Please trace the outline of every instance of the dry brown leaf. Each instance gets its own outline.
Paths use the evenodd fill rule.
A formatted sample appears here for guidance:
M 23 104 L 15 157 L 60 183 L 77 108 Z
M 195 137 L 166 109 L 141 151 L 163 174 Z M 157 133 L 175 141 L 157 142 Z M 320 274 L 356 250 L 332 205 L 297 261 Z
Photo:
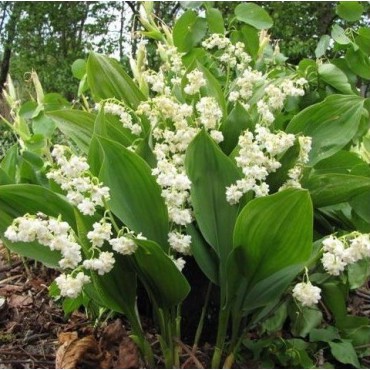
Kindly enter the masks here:
M 89 336 L 79 339 L 75 339 L 69 342 L 64 343 L 61 348 L 65 345 L 63 352 L 60 348 L 58 351 L 58 362 L 56 361 L 55 367 L 58 369 L 65 369 L 88 368 L 92 369 L 93 368 L 97 369 L 100 368 L 100 363 L 103 358 L 103 355 L 100 350 L 98 344 L 93 336 L 89 334 Z
M 10 308 L 19 308 L 31 305 L 33 302 L 33 298 L 30 296 L 26 296 L 22 295 L 12 294 L 8 299 L 8 304 Z
M 60 346 L 57 351 L 56 354 L 55 364 L 55 368 L 58 369 L 62 368 L 62 361 L 67 347 L 74 341 L 78 339 L 78 335 L 77 332 L 63 332 L 58 335 L 58 339 Z
M 140 368 L 140 358 L 138 349 L 135 343 L 128 337 L 124 337 L 119 346 L 119 350 L 117 362 L 115 368 L 124 369 L 135 369 Z
M 110 353 L 112 358 L 111 363 L 111 367 L 114 368 L 126 369 L 133 368 L 140 368 L 140 358 L 138 349 L 136 345 L 129 337 L 120 319 L 118 319 L 106 327 L 103 332 L 100 342 L 101 348 Z
M 10 284 L 5 284 L 0 287 L 0 295 L 4 295 L 6 296 L 10 294 L 8 293 L 22 292 L 24 288 L 22 286 Z

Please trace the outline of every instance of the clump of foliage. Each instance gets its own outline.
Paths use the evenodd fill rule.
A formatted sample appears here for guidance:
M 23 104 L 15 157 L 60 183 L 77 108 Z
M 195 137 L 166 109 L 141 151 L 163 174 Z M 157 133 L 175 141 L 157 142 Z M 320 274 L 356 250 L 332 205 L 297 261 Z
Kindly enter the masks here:
M 287 65 L 279 49 L 271 47 L 267 31 L 274 24 L 267 11 L 253 3 L 239 4 L 235 9 L 235 17 L 226 30 L 220 11 L 205 3 L 204 18 L 191 9 L 185 11 L 171 30 L 153 16 L 150 2 L 145 2 L 140 13 L 145 36 L 156 41 L 161 64 L 155 71 L 148 66 L 145 41 L 139 45 L 136 59 L 130 59 L 133 80 L 117 61 L 95 53 L 73 64 L 73 74 L 81 80 L 78 91 L 82 103 L 72 106 L 58 94 L 44 94 L 36 74 L 32 74 L 37 100 L 19 104 L 10 83 L 6 97 L 12 109 L 12 122 L 7 122 L 19 139 L 18 144 L 9 150 L 0 166 L 0 234 L 7 248 L 62 271 L 50 290 L 54 296 L 63 298 L 66 312 L 89 302 L 126 315 L 131 325 L 132 335 L 148 365 L 155 366 L 153 351 L 142 329 L 137 303 L 138 281 L 145 290 L 151 306 L 166 367 L 180 367 L 181 307 L 190 291 L 199 288 L 199 284 L 189 285 L 186 263 L 193 259 L 201 271 L 208 286 L 194 339 L 194 348 L 199 344 L 212 289 L 218 293 L 217 332 L 211 363 L 212 367 L 230 367 L 242 355 L 267 366 L 314 367 L 317 360 L 360 367 L 361 358 L 368 355 L 370 319 L 348 314 L 347 304 L 350 291 L 363 285 L 369 277 L 370 237 L 370 173 L 368 152 L 369 102 L 356 87 L 369 78 L 368 29 L 336 29 L 333 46 L 342 48 L 345 57 L 335 60 L 302 60 L 297 67 Z M 64 134 L 67 145 L 55 144 L 56 129 Z M 358 6 L 338 4 L 347 14 Z M 323 57 L 327 49 L 322 41 L 316 54 Z M 282 329 L 289 330 L 291 338 L 279 338 Z M 93 98 L 91 104 L 84 94 L 87 90 Z

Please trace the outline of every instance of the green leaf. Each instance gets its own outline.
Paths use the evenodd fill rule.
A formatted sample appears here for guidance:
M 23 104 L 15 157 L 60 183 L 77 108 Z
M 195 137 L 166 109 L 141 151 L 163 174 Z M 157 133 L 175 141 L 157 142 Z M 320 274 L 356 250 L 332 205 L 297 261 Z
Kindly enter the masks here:
M 220 148 L 221 147 L 225 154 L 229 155 L 235 148 L 238 143 L 238 140 L 241 133 L 248 128 L 251 128 L 251 117 L 241 104 L 237 102 L 235 106 L 230 113 L 226 118 L 222 124 L 220 129 L 223 133 L 224 139 L 220 144 Z
M 370 28 L 366 27 L 359 28 L 358 35 L 355 40 L 357 45 L 360 47 L 361 51 L 367 54 L 368 56 L 370 53 Z
M 72 73 L 74 77 L 80 80 L 83 78 L 86 73 L 86 61 L 83 59 L 76 59 L 71 66 Z
M 335 359 L 344 364 L 348 364 L 352 365 L 357 368 L 361 367 L 355 350 L 351 342 L 349 341 L 342 341 L 338 342 L 329 342 L 329 347 L 330 345 L 331 352 Z
M 51 138 L 55 130 L 56 126 L 55 122 L 50 118 L 45 115 L 44 112 L 40 112 L 36 117 L 32 119 L 32 128 L 34 133 L 43 135 L 44 137 Z
M 364 259 L 355 263 L 349 264 L 347 269 L 348 273 L 348 281 L 350 289 L 357 289 L 363 286 L 367 282 L 370 275 L 370 268 L 369 261 L 368 259 Z M 367 205 L 369 209 L 369 202 Z
M 206 86 L 205 86 L 201 88 L 201 92 L 206 96 L 210 96 L 215 98 L 223 112 L 223 118 L 227 114 L 226 103 L 223 91 L 218 81 L 208 69 L 198 62 L 197 63 L 197 67 L 203 74 L 207 82 Z
M 295 304 L 291 308 L 289 313 L 292 321 L 292 334 L 296 336 L 305 337 L 315 328 L 320 325 L 323 318 L 322 312 L 317 308 L 303 307 L 298 310 Z
M 331 40 L 329 35 L 322 35 L 320 38 L 320 39 L 315 50 L 315 54 L 316 58 L 319 58 L 325 55 L 326 51 L 330 45 L 330 40 Z
M 271 28 L 273 24 L 273 20 L 265 10 L 261 7 L 253 3 L 244 3 L 238 5 L 235 9 L 236 18 L 240 21 L 250 25 L 258 29 L 266 29 Z
M 345 59 L 349 68 L 356 74 L 362 78 L 369 80 L 370 80 L 370 57 L 360 50 L 360 49 L 356 51 L 352 48 L 348 48 L 345 58 Z
M 287 267 L 305 262 L 311 254 L 312 246 L 313 211 L 310 197 L 308 191 L 293 189 L 287 189 L 276 194 L 252 200 L 242 210 L 236 222 L 234 233 L 234 247 L 238 249 L 238 259 L 239 267 L 250 283 L 252 285 Z
M 331 35 L 334 40 L 339 44 L 342 45 L 346 45 L 351 43 L 351 40 L 346 36 L 345 31 L 343 28 L 336 24 L 334 24 L 332 28 Z
M 159 245 L 152 241 L 136 239 L 135 242 L 139 247 L 135 252 L 134 257 L 137 265 L 139 278 L 143 280 L 150 289 L 152 293 L 153 298 L 158 302 L 160 307 L 171 307 L 180 304 L 186 297 L 190 290 L 190 286 L 185 278 L 168 255 L 163 250 Z
M 332 326 L 329 326 L 324 329 L 320 329 L 316 328 L 312 329 L 309 334 L 309 338 L 310 342 L 329 342 L 337 339 L 341 339 L 337 328 Z
M 370 190 L 370 178 L 368 177 L 356 176 L 344 174 L 324 174 L 322 175 L 315 175 L 311 176 L 304 186 L 309 189 L 315 208 L 322 207 L 339 203 L 350 201 L 352 197 L 362 193 L 362 192 Z
M 233 161 L 224 154 L 203 129 L 194 139 L 189 146 L 187 150 L 185 162 L 187 173 L 192 183 L 191 192 L 192 203 L 196 220 L 204 238 L 214 249 L 219 257 L 221 262 L 225 264 L 228 256 L 232 248 L 232 235 L 234 226 L 238 211 L 238 206 L 231 206 L 226 199 L 226 187 L 234 183 L 240 176 L 239 171 Z
M 0 164 L 0 167 L 13 183 L 17 182 L 16 181 L 16 175 L 18 160 L 18 144 L 14 144 L 11 148 L 9 148 L 6 154 L 2 160 Z
M 360 97 L 352 95 L 331 95 L 322 102 L 313 105 L 305 109 L 293 117 L 287 128 L 287 132 L 298 134 L 299 133 L 312 137 L 312 149 L 310 153 L 310 165 L 314 165 L 322 159 L 329 157 L 337 152 L 350 142 L 357 132 L 361 121 L 361 118 L 364 113 L 363 104 L 364 106 L 364 99 Z
M 340 92 L 344 94 L 348 94 L 349 95 L 354 93 L 349 82 L 347 77 L 343 71 L 334 65 L 329 63 L 319 65 L 318 72 L 322 80 L 326 82 L 329 85 L 333 87 Z
M 354 22 L 359 21 L 361 17 L 364 10 L 362 5 L 358 2 L 354 1 L 342 1 L 337 5 L 336 10 L 336 14 L 343 19 L 350 22 Z
M 168 246 L 167 236 L 169 228 L 167 208 L 161 195 L 161 190 L 154 177 L 152 176 L 150 168 L 144 160 L 137 155 L 116 142 L 97 136 L 97 139 L 104 154 L 104 158 L 101 162 L 101 167 L 99 177 L 102 182 L 111 189 L 111 198 L 109 205 L 115 215 L 132 230 L 138 233 L 142 232 L 144 236 L 159 243 L 163 249 Z
M 287 308 L 287 304 L 285 301 L 284 303 L 280 305 L 278 309 L 275 311 L 273 315 L 272 315 L 261 324 L 261 328 L 263 332 L 265 332 L 269 334 L 277 332 L 281 330 L 284 324 L 288 314 Z
M 87 154 L 89 150 L 90 141 L 93 134 L 94 123 L 95 119 L 95 115 L 87 112 L 76 110 L 61 110 L 59 111 L 52 111 L 47 113 L 47 117 L 48 116 L 53 119 L 60 131 L 69 138 L 76 143 L 78 147 L 83 153 Z
M 222 14 L 219 9 L 213 8 L 209 8 L 206 12 L 206 17 L 208 24 L 209 32 L 212 33 L 217 33 L 224 34 L 225 32 L 224 22 Z
M 217 256 L 212 248 L 209 246 L 200 233 L 193 224 L 189 224 L 186 229 L 186 233 L 191 236 L 192 243 L 191 244 L 192 255 L 200 268 L 205 275 L 213 284 L 217 285 L 219 284 L 218 271 L 218 261 Z
M 123 101 L 132 108 L 136 108 L 144 96 L 120 64 L 115 60 L 102 55 L 91 52 L 87 61 L 86 71 L 88 84 L 94 97 L 100 100 L 101 99 L 115 98 Z
M 244 299 L 243 310 L 247 313 L 257 308 L 263 307 L 280 298 L 289 285 L 294 279 L 303 269 L 303 265 L 299 264 L 300 265 L 290 265 L 274 273 L 268 277 L 260 281 L 251 288 Z M 239 263 L 239 269 L 246 270 L 249 266 L 242 265 L 241 267 Z M 238 258 L 238 253 L 236 253 L 236 258 Z
M 196 12 L 192 10 L 187 10 L 176 22 L 173 29 L 173 38 L 174 44 L 180 52 L 188 52 L 202 40 L 206 33 L 207 29 L 207 23 L 206 19 L 198 17 Z
M 331 311 L 334 316 L 337 327 L 341 327 L 340 326 L 347 314 L 347 306 L 346 301 L 347 295 L 346 288 L 342 285 L 338 284 L 334 282 L 326 282 L 320 286 L 322 290 L 322 297 L 323 301 L 327 308 Z
M 12 243 L 4 237 L 4 233 L 9 225 L 11 224 L 14 218 L 25 215 L 26 213 L 35 214 L 38 212 L 42 212 L 47 215 L 55 217 L 62 215 L 62 219 L 68 223 L 76 232 L 76 224 L 73 207 L 61 197 L 47 189 L 36 185 L 21 184 L 17 185 L 6 185 L 0 186 L 0 232 L 1 238 L 7 247 L 14 252 L 26 257 L 38 260 L 50 267 L 58 267 L 58 262 L 61 257 L 59 252 L 50 250 L 50 249 L 35 242 L 33 243 Z
M 356 213 L 368 223 L 370 224 L 370 190 L 362 193 L 358 195 L 351 199 L 350 204 Z

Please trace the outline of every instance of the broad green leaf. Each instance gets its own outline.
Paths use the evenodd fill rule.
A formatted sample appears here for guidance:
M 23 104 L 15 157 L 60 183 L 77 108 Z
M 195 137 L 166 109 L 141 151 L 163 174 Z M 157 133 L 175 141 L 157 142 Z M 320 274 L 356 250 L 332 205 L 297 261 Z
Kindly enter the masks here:
M 206 17 L 208 24 L 209 32 L 212 33 L 217 33 L 224 34 L 225 32 L 224 22 L 222 14 L 219 9 L 213 8 L 209 8 L 206 12 Z
M 134 136 L 128 129 L 123 127 L 122 123 L 117 115 L 107 115 L 102 108 L 98 114 L 95 120 L 94 125 L 94 133 L 117 142 L 126 147 L 132 145 L 133 141 L 137 139 L 137 136 Z
M 86 61 L 83 59 L 78 59 L 74 61 L 71 66 L 72 73 L 74 77 L 80 80 L 83 78 L 86 73 Z
M 297 162 L 300 150 L 300 146 L 298 141 L 296 141 L 295 144 L 286 151 L 279 160 L 281 167 L 274 172 L 269 174 L 266 181 L 269 185 L 270 191 L 271 193 L 279 191 L 279 189 L 285 182 L 288 178 L 288 173 L 290 169 L 294 167 Z
M 364 99 L 360 97 L 352 95 L 331 95 L 322 102 L 313 105 L 305 109 L 293 117 L 287 128 L 287 132 L 298 134 L 300 133 L 304 135 L 312 137 L 312 147 L 309 164 L 314 165 L 322 159 L 329 157 L 337 152 L 350 142 L 357 132 L 364 112 Z
M 350 22 L 354 22 L 360 20 L 361 17 L 364 10 L 363 5 L 356 1 L 342 1 L 337 5 L 336 10 L 336 12 L 338 16 L 345 20 Z
M 348 315 L 343 318 L 341 322 L 336 323 L 336 326 L 340 328 L 342 332 L 342 337 L 344 337 L 351 340 L 354 346 L 367 346 L 370 342 L 370 321 L 368 317 L 360 316 L 354 316 Z
M 207 82 L 206 86 L 202 87 L 201 90 L 202 93 L 205 92 L 205 96 L 210 96 L 215 98 L 219 105 L 223 113 L 223 119 L 227 113 L 225 97 L 220 85 L 218 81 L 208 69 L 198 62 L 197 63 L 197 67 L 203 74 Z
M 339 44 L 341 45 L 345 45 L 350 44 L 351 40 L 346 36 L 345 31 L 343 28 L 336 24 L 334 24 L 332 28 L 331 35 L 334 40 Z
M 86 72 L 87 70 L 87 80 L 93 96 L 100 100 L 101 99 L 115 98 L 123 101 L 132 108 L 136 108 L 140 102 L 144 97 L 139 88 L 135 85 L 130 76 L 126 73 L 121 65 L 115 60 L 102 55 L 91 52 L 87 61 Z
M 251 128 L 251 124 L 252 120 L 248 113 L 241 104 L 237 102 L 235 106 L 230 113 L 223 122 L 220 129 L 223 133 L 224 139 L 220 144 L 220 148 L 221 147 L 225 154 L 230 155 L 235 148 L 238 143 L 238 140 L 241 133 L 248 128 Z
M 342 285 L 338 284 L 334 282 L 326 282 L 319 287 L 323 290 L 321 295 L 324 303 L 334 316 L 336 324 L 339 328 L 347 314 L 347 307 L 346 303 L 347 295 L 346 288 Z
M 356 51 L 352 48 L 348 48 L 345 58 L 345 59 L 349 68 L 356 74 L 362 78 L 369 80 L 370 80 L 370 57 L 360 50 L 360 49 Z
M 50 267 L 58 267 L 58 262 L 60 258 L 60 253 L 56 251 L 52 251 L 48 248 L 37 243 L 12 243 L 4 237 L 4 233 L 9 225 L 11 224 L 14 218 L 25 215 L 26 213 L 33 214 L 40 212 L 50 216 L 57 217 L 61 215 L 63 220 L 69 223 L 72 228 L 76 231 L 76 225 L 73 207 L 61 197 L 47 189 L 36 185 L 21 184 L 17 185 L 8 185 L 0 186 L 0 232 L 1 238 L 7 247 L 14 252 L 26 257 L 38 260 Z
M 247 278 L 251 286 L 289 266 L 304 263 L 310 256 L 312 248 L 313 211 L 310 197 L 308 191 L 295 189 L 287 189 L 276 194 L 251 200 L 244 208 L 238 217 L 234 231 L 234 247 L 238 249 L 238 262 L 240 270 Z
M 12 181 L 5 171 L 0 167 L 0 185 L 8 185 L 14 183 L 14 181 Z
M 263 307 L 280 298 L 289 285 L 294 279 L 303 269 L 303 265 L 299 264 L 300 265 L 291 265 L 280 270 L 254 285 L 247 294 L 244 299 L 243 310 L 247 313 L 259 307 Z M 241 266 L 243 271 L 249 267 Z M 238 257 L 238 253 L 236 253 L 236 258 Z
M 310 332 L 310 331 L 319 326 L 323 319 L 323 315 L 321 311 L 317 308 L 303 307 L 299 310 L 297 308 L 295 304 L 290 309 L 290 315 L 292 322 L 292 334 L 295 336 L 306 337 Z
M 199 267 L 205 275 L 213 284 L 217 285 L 219 284 L 218 271 L 218 261 L 217 256 L 212 248 L 209 246 L 200 233 L 193 224 L 188 224 L 186 230 L 187 234 L 191 236 L 192 240 L 191 245 L 192 254 Z
M 324 81 L 329 85 L 333 87 L 340 92 L 344 94 L 348 94 L 349 95 L 354 94 L 350 84 L 347 77 L 343 71 L 334 65 L 330 63 L 326 63 L 319 66 L 318 71 L 320 77 Z
M 207 23 L 206 19 L 198 17 L 196 12 L 189 9 L 177 20 L 174 26 L 173 31 L 173 36 L 174 44 L 180 52 L 188 52 L 202 40 L 206 33 L 207 29 Z
M 0 167 L 14 184 L 16 181 L 16 175 L 18 160 L 18 144 L 14 144 L 11 148 L 9 148 L 6 154 L 2 160 L 0 164 Z
M 53 119 L 60 131 L 69 138 L 76 143 L 78 147 L 83 153 L 87 154 L 89 150 L 90 141 L 93 134 L 94 123 L 95 119 L 95 115 L 87 112 L 76 110 L 61 110 L 59 111 L 52 111 L 47 113 L 47 117 L 48 116 Z
M 50 117 L 46 116 L 44 112 L 40 112 L 37 116 L 32 119 L 32 129 L 35 134 L 40 134 L 44 136 L 44 137 L 51 138 L 55 130 L 56 126 L 55 122 Z
M 320 39 L 315 50 L 315 54 L 316 58 L 319 58 L 325 55 L 326 51 L 330 45 L 330 40 L 331 40 L 329 35 L 322 35 L 320 38 Z
M 358 31 L 358 35 L 355 40 L 357 45 L 360 47 L 361 51 L 362 51 L 368 55 L 370 55 L 370 28 L 368 27 L 361 27 Z
M 329 347 L 330 345 L 331 352 L 335 359 L 344 364 L 348 364 L 352 365 L 357 368 L 360 368 L 361 366 L 358 359 L 357 355 L 352 343 L 349 341 L 343 341 L 343 340 L 339 342 L 329 342 Z
M 139 279 L 143 280 L 150 289 L 153 297 L 159 305 L 161 307 L 171 307 L 180 304 L 186 297 L 190 290 L 190 286 L 185 278 L 168 255 L 163 250 L 159 245 L 152 241 L 136 239 L 135 243 L 139 246 L 134 255 L 138 272 Z
M 270 317 L 262 322 L 261 326 L 261 330 L 266 333 L 271 334 L 277 332 L 281 330 L 284 324 L 288 314 L 287 307 L 287 302 L 284 302 Z
M 138 233 L 142 232 L 144 236 L 151 240 L 156 241 L 162 248 L 166 248 L 168 244 L 167 240 L 168 229 L 169 231 L 167 209 L 161 194 L 161 190 L 151 173 L 151 169 L 143 159 L 123 146 L 113 141 L 97 136 L 97 139 L 104 154 L 101 166 L 99 177 L 104 184 L 110 188 L 111 199 L 109 205 L 115 215 L 132 230 Z
M 263 8 L 256 4 L 252 3 L 242 3 L 235 8 L 235 12 L 236 18 L 240 21 L 250 25 L 258 29 L 266 29 L 271 28 L 273 24 L 273 20 L 269 15 Z
M 191 192 L 192 203 L 196 220 L 203 236 L 208 243 L 214 248 L 222 263 L 226 264 L 226 260 L 232 248 L 232 235 L 234 226 L 238 211 L 238 206 L 231 206 L 226 199 L 226 187 L 236 182 L 240 177 L 239 171 L 233 161 L 225 155 L 208 135 L 205 131 L 201 131 L 194 139 L 188 148 L 185 161 L 187 173 L 192 183 Z
M 356 176 L 344 174 L 324 174 L 322 175 L 312 175 L 304 185 L 310 192 L 315 208 L 322 207 L 348 201 L 365 191 L 370 191 L 370 177 Z
M 348 273 L 348 281 L 350 289 L 357 289 L 365 285 L 368 280 L 370 276 L 370 267 L 368 259 L 363 259 L 355 263 L 349 264 L 347 269 Z M 369 204 L 368 202 L 368 206 L 369 208 Z
M 370 188 L 369 190 L 357 195 L 353 198 L 351 199 L 350 204 L 356 213 L 368 223 L 370 224 Z
M 321 342 L 319 341 L 325 342 L 334 341 L 332 340 L 340 339 L 340 336 L 336 327 L 333 326 L 329 326 L 324 329 L 318 328 L 316 328 L 312 329 L 309 334 L 309 338 L 310 342 Z

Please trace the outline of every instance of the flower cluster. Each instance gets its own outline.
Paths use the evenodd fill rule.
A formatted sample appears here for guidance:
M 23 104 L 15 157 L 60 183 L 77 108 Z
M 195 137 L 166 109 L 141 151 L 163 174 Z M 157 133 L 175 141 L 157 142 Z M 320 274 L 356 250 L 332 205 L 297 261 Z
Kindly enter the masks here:
M 352 264 L 362 259 L 370 256 L 370 234 L 363 234 L 355 233 L 339 238 L 332 235 L 323 240 L 322 244 L 324 252 L 321 261 L 325 270 L 331 275 L 338 276 L 342 272 L 343 272 L 347 265 Z
M 217 49 L 219 52 L 216 57 L 221 63 L 230 67 L 239 69 L 244 69 L 252 60 L 249 54 L 245 52 L 245 44 L 241 42 L 238 42 L 234 45 L 226 36 L 219 34 L 212 34 L 210 37 L 202 42 L 203 47 L 209 50 L 213 49 Z
M 114 103 L 116 102 L 106 101 L 104 104 L 104 109 L 105 113 L 116 115 L 120 117 L 120 122 L 122 123 L 123 127 L 128 129 L 132 132 L 131 133 L 137 136 L 138 135 L 142 132 L 142 128 L 140 124 L 136 123 L 133 123 L 132 117 L 131 116 L 129 112 L 127 112 L 126 108 L 120 104 Z M 102 108 L 103 104 L 99 103 L 98 102 L 95 106 L 95 110 L 100 110 Z
M 62 190 L 67 191 L 67 199 L 81 211 L 85 215 L 94 215 L 97 206 L 103 206 L 105 201 L 109 200 L 109 188 L 100 183 L 97 178 L 91 176 L 86 159 L 69 153 L 66 147 L 59 145 L 55 145 L 52 154 L 58 166 L 58 168 L 51 169 L 47 174 L 47 178 L 51 179 L 61 186 Z
M 52 250 L 55 250 L 60 252 L 63 258 L 59 262 L 59 264 L 62 269 L 72 269 L 76 267 L 82 259 L 80 246 L 76 241 L 74 233 L 69 224 L 58 219 L 52 218 L 46 218 L 44 214 L 32 215 L 27 214 L 13 220 L 12 224 L 8 227 L 5 233 L 6 238 L 13 242 L 32 242 L 36 241 L 40 244 L 48 247 Z
M 226 188 L 226 195 L 227 201 L 231 204 L 237 204 L 242 196 L 249 191 L 253 191 L 256 197 L 264 196 L 269 193 L 269 189 L 268 185 L 265 181 L 269 173 L 275 172 L 282 164 L 275 158 L 284 152 L 293 145 L 296 139 L 294 135 L 281 132 L 273 133 L 267 128 L 258 124 L 255 129 L 255 135 L 247 129 L 239 138 L 239 154 L 235 159 L 237 164 L 242 170 L 244 177 L 233 184 Z
M 188 79 L 188 83 L 184 88 L 184 92 L 189 95 L 194 95 L 198 93 L 199 93 L 201 87 L 206 85 L 206 81 L 203 74 L 200 70 L 196 69 L 194 69 L 186 75 L 187 81 Z
M 304 282 L 296 284 L 293 290 L 292 294 L 294 298 L 298 301 L 304 306 L 311 307 L 317 304 L 321 298 L 321 290 L 320 288 L 315 286 L 309 281 L 305 282 Z

